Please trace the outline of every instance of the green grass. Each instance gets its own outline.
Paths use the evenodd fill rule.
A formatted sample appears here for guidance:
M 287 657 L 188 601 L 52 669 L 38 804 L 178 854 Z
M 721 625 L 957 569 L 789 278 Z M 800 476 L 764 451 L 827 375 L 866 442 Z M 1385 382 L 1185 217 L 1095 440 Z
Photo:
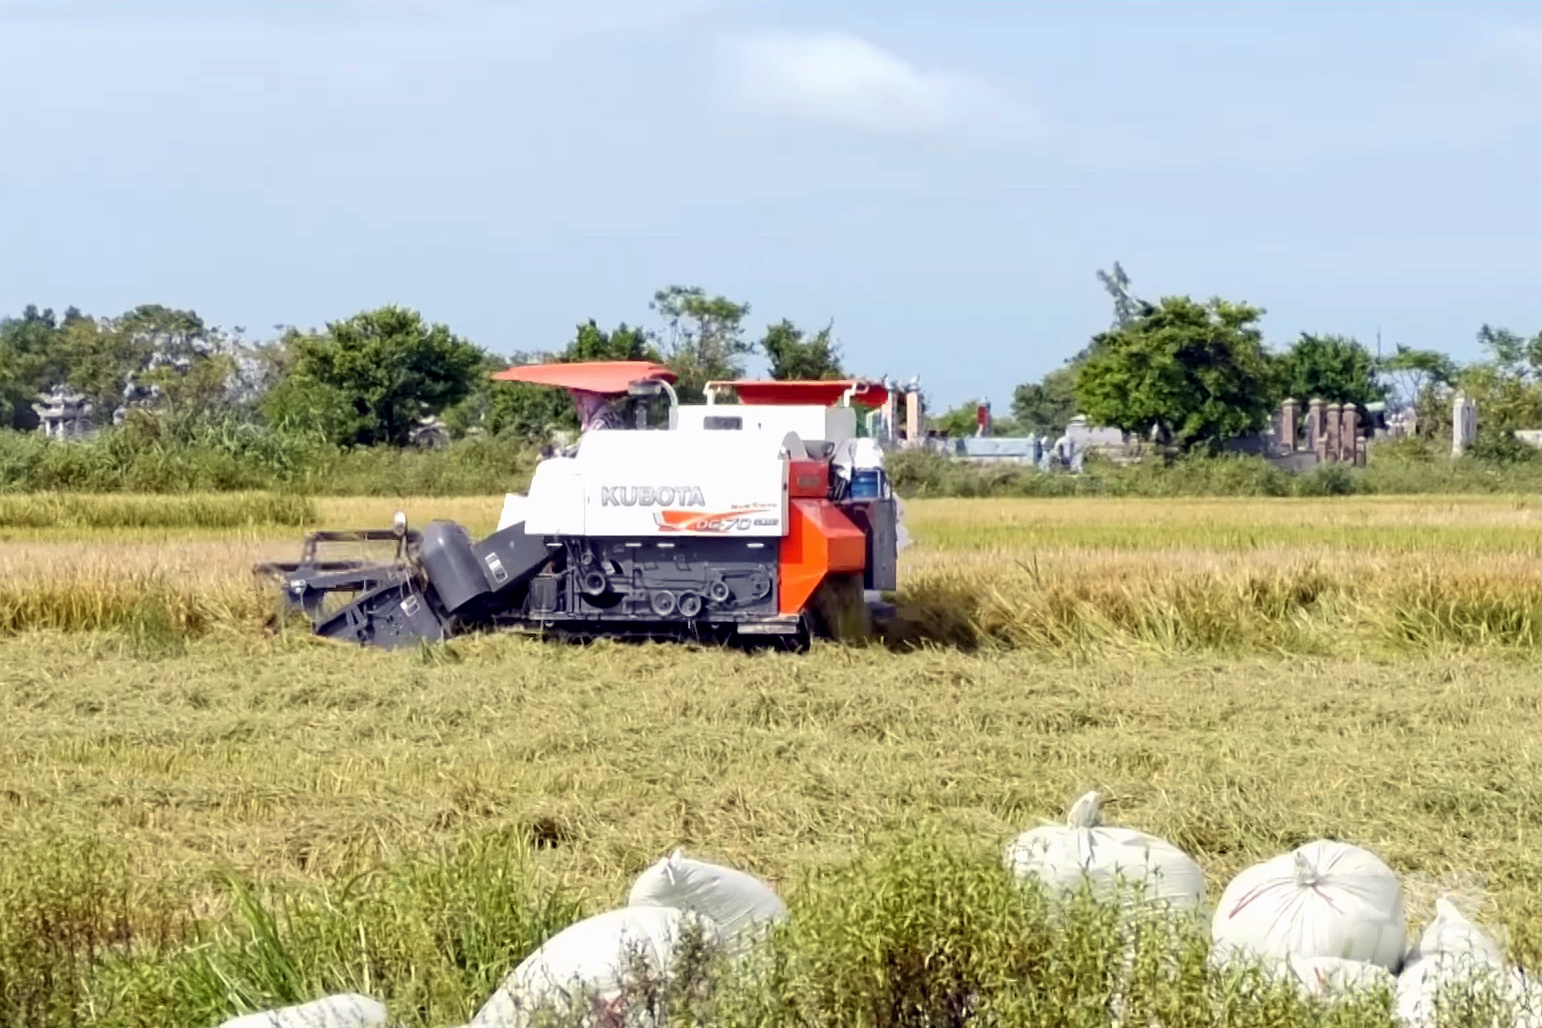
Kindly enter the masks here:
M 155 494 L 268 491 L 330 496 L 476 496 L 526 488 L 540 448 L 516 437 L 460 439 L 442 450 L 337 447 L 311 439 L 274 433 L 250 424 L 186 426 L 184 438 L 176 438 L 152 419 L 139 419 L 89 440 L 63 443 L 30 433 L 0 430 L 0 493 L 65 492 Z M 1127 468 L 1092 459 L 1082 475 L 1042 474 L 1022 466 L 969 464 L 918 451 L 893 454 L 887 463 L 897 488 L 906 497 L 1171 497 L 1194 496 L 1281 497 L 1289 496 L 1499 494 L 1533 492 L 1542 478 L 1542 453 L 1523 448 L 1505 450 L 1513 459 L 1448 458 L 1433 442 L 1375 443 L 1364 470 L 1332 465 L 1294 476 L 1252 457 L 1186 458 L 1169 465 L 1156 457 Z

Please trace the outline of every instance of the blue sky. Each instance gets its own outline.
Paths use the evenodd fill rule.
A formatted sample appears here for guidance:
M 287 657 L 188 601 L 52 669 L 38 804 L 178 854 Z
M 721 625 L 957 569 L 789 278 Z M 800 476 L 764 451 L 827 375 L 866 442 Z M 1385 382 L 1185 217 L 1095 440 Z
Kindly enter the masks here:
M 146 301 L 193 308 L 211 322 L 266 338 L 278 322 L 310 326 L 382 303 L 407 304 L 498 353 L 561 346 L 579 320 L 654 324 L 646 303 L 657 286 L 693 283 L 751 304 L 751 329 L 785 316 L 814 329 L 831 319 L 850 366 L 861 374 L 919 375 L 935 405 L 986 395 L 1004 412 L 1013 386 L 1057 366 L 1112 318 L 1094 271 L 1122 262 L 1138 295 L 1219 295 L 1264 306 L 1267 338 L 1282 344 L 1304 329 L 1441 349 L 1470 360 L 1481 323 L 1542 331 L 1542 14 L 1523 4 L 840 3 L 602 2 L 115 3 L 0 0 L 0 312 L 31 303 L 111 314 Z

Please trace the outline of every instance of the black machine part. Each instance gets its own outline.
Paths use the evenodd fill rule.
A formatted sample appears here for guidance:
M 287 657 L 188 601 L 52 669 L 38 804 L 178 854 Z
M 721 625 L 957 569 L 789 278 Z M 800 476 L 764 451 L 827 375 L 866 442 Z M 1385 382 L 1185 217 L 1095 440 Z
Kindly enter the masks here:
M 317 635 L 390 649 L 486 628 L 505 627 L 589 634 L 683 632 L 689 636 L 737 630 L 740 635 L 782 625 L 777 603 L 778 547 L 765 541 L 719 538 L 665 540 L 550 537 L 526 534 L 522 521 L 476 542 L 459 523 L 431 520 L 420 533 L 399 529 L 311 533 L 299 561 L 262 563 L 255 570 L 281 578 L 287 605 L 305 610 Z M 839 502 L 839 506 L 868 537 L 863 589 L 877 591 L 896 589 L 896 502 L 891 498 Z M 389 562 L 320 561 L 316 554 L 319 541 L 397 540 L 397 558 Z M 351 601 L 333 613 L 322 611 L 326 595 L 352 593 Z
M 260 562 L 253 570 L 281 581 L 285 610 L 299 609 L 311 619 L 315 635 L 389 649 L 424 641 L 439 641 L 445 637 L 445 626 L 423 592 L 409 556 L 421 542 L 420 535 L 401 526 L 391 529 L 320 531 L 307 534 L 300 560 Z M 318 550 L 325 543 L 395 542 L 394 561 L 322 560 Z M 352 601 L 329 614 L 325 608 L 329 594 L 352 594 Z
M 864 573 L 864 589 L 874 591 L 893 591 L 898 588 L 897 549 L 897 502 L 892 498 L 869 500 L 843 500 L 838 505 L 856 527 L 864 532 L 866 539 L 866 565 Z
M 447 521 L 431 521 L 423 530 L 418 559 L 441 606 L 448 614 L 460 614 L 482 606 L 514 587 L 529 581 L 551 557 L 543 537 L 527 535 L 521 523 L 506 528 L 479 542 L 473 542 L 466 530 L 459 524 Z

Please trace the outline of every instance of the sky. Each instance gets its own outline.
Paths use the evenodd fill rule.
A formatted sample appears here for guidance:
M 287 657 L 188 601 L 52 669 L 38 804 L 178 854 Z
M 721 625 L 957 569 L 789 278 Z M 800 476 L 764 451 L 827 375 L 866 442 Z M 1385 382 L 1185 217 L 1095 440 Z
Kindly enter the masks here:
M 583 320 L 659 326 L 647 302 L 664 285 L 695 285 L 749 305 L 752 336 L 784 316 L 812 331 L 830 323 L 851 372 L 919 379 L 935 409 L 983 397 L 1004 413 L 1014 387 L 1057 367 L 1112 321 L 1112 304 L 1095 274 L 1120 261 L 1137 296 L 1221 297 L 1262 307 L 1266 340 L 1281 347 L 1302 332 L 1337 333 L 1475 358 L 1481 324 L 1542 332 L 1542 12 L 1518 3 L 1054 3 L 659 0 L 560 3 L 0 0 L 0 315 L 31 304 L 110 316 L 145 302 L 193 309 L 212 324 L 268 339 L 278 324 L 310 327 L 382 304 L 404 304 L 498 354 L 560 348 Z

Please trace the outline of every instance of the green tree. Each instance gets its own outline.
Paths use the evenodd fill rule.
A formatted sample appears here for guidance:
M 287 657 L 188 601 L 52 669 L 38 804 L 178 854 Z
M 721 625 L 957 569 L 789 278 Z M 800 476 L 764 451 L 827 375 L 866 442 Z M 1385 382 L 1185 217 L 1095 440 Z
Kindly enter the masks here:
M 1108 332 L 1095 337 L 1061 366 L 1047 373 L 1038 383 L 1023 383 L 1013 390 L 1011 428 L 1017 433 L 1058 436 L 1079 410 L 1073 386 L 1077 371 L 1097 349 L 1103 345 Z M 1157 310 L 1154 306 L 1131 293 L 1129 277 L 1119 262 L 1115 260 L 1111 271 L 1097 270 L 1096 277 L 1112 300 L 1113 312 L 1111 331 L 1116 332 L 1135 323 Z
M 1316 397 L 1327 403 L 1353 403 L 1362 407 L 1387 400 L 1387 387 L 1379 378 L 1376 357 L 1355 339 L 1334 335 L 1321 336 L 1303 333 L 1279 359 L 1280 391 L 1304 403 Z
M 131 405 L 154 410 L 165 431 L 183 437 L 200 425 L 234 416 L 243 391 L 239 376 L 239 360 L 246 355 L 237 330 L 234 337 L 208 324 L 194 311 L 149 304 L 140 306 L 115 319 L 112 329 L 122 337 L 122 350 L 130 364 L 124 377 L 124 399 Z
M 1477 340 L 1487 352 L 1487 358 L 1459 368 L 1446 359 L 1446 366 L 1438 369 L 1443 376 L 1430 375 L 1420 391 L 1416 407 L 1420 435 L 1444 443 L 1451 438 L 1451 391 L 1458 388 L 1478 405 L 1478 435 L 1468 453 L 1476 459 L 1491 461 L 1533 460 L 1539 452 L 1514 438 L 1514 430 L 1542 428 L 1542 366 L 1542 335 L 1528 339 L 1505 328 L 1497 328 L 1484 324 L 1477 333 Z
M 1529 381 L 1537 379 L 1542 370 L 1542 332 L 1528 339 L 1506 328 L 1496 328 L 1484 323 L 1477 333 L 1477 341 L 1490 355 L 1490 363 L 1496 372 L 1502 376 Z
M 951 438 L 975 435 L 978 427 L 978 405 L 980 401 L 976 398 L 972 398 L 945 412 L 929 420 L 931 428 Z
M 443 415 L 453 434 L 461 435 L 476 427 L 492 434 L 509 434 L 533 440 L 545 440 L 553 430 L 577 430 L 577 416 L 571 399 L 564 390 L 529 384 L 492 380 L 492 374 L 510 365 L 545 363 L 630 360 L 663 363 L 664 357 L 644 329 L 622 323 L 607 333 L 592 318 L 577 327 L 573 339 L 558 353 L 517 353 L 506 360 L 489 354 L 475 377 L 468 397 Z
M 664 319 L 667 335 L 664 341 L 665 360 L 678 376 L 676 388 L 682 402 L 700 402 L 705 396 L 704 385 L 709 381 L 739 378 L 744 374 L 744 358 L 755 350 L 754 344 L 743 337 L 743 323 L 750 311 L 750 305 L 734 302 L 722 296 L 709 296 L 701 287 L 672 285 L 656 292 L 649 306 Z
M 1415 349 L 1399 344 L 1393 353 L 1381 361 L 1382 372 L 1388 376 L 1397 406 L 1404 408 L 1418 408 L 1423 400 L 1443 387 L 1451 385 L 1459 375 L 1459 368 L 1449 356 L 1431 349 Z
M 602 331 L 592 318 L 577 328 L 575 337 L 555 360 L 567 362 L 610 361 L 644 361 L 663 363 L 665 358 L 655 343 L 642 328 L 629 326 L 623 322 L 610 332 Z
M 1094 423 L 1144 435 L 1158 427 L 1175 443 L 1185 448 L 1216 445 L 1264 426 L 1273 400 L 1272 368 L 1256 324 L 1264 310 L 1215 298 L 1203 306 L 1187 297 L 1164 297 L 1156 308 L 1121 327 L 1095 336 L 1083 363 L 1076 369 L 1073 390 L 1079 408 Z
M 832 341 L 832 325 L 827 325 L 812 336 L 805 337 L 804 332 L 786 318 L 768 327 L 759 344 L 769 361 L 771 378 L 778 380 L 832 380 L 846 377 L 836 347 Z
M 1 422 L 21 431 L 37 428 L 38 418 L 32 406 L 42 392 L 65 381 L 68 368 L 60 337 L 63 324 L 84 317 L 73 307 L 66 312 L 63 322 L 57 319 L 52 309 L 39 310 L 35 305 L 27 305 L 20 317 L 0 319 L 0 418 Z
M 1114 317 L 1112 327 L 1116 329 L 1124 327 L 1153 310 L 1151 305 L 1135 296 L 1129 291 L 1130 279 L 1119 262 L 1114 261 L 1112 272 L 1099 270 L 1095 273 L 1114 302 Z
M 427 324 L 417 311 L 388 306 L 328 324 L 325 334 L 305 334 L 292 337 L 293 363 L 288 375 L 269 396 L 264 406 L 271 424 L 299 428 L 321 425 L 340 444 L 367 445 L 382 443 L 404 446 L 420 418 L 438 414 L 467 397 L 475 375 L 487 365 L 484 351 L 453 334 L 444 324 Z
M 143 402 L 151 396 L 151 385 L 137 379 L 149 366 L 153 353 L 149 340 L 124 330 L 116 319 L 83 317 L 63 324 L 58 342 L 67 368 L 66 379 L 68 386 L 86 396 L 94 406 L 98 425 L 108 418 L 119 405 Z
M 1040 382 L 1020 384 L 1014 391 L 1011 408 L 1012 416 L 1017 432 L 1057 436 L 1077 412 L 1077 404 L 1074 392 L 1075 368 L 1069 364 L 1048 372 Z

